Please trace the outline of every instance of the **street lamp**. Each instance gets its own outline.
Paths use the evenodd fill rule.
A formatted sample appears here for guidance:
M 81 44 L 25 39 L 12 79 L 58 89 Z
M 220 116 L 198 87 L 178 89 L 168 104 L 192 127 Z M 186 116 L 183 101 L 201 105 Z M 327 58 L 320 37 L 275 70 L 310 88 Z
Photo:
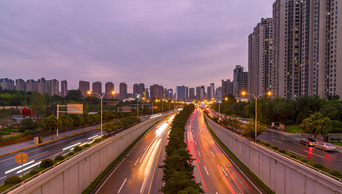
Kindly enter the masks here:
M 94 94 L 99 96 L 101 100 L 101 124 L 100 122 L 101 126 L 100 124 L 101 128 L 100 126 L 101 130 L 101 139 L 102 137 L 102 133 L 103 135 L 102 128 L 102 113 L 103 113 L 102 109 L 102 105 L 103 97 L 108 94 L 110 94 L 115 95 L 115 91 L 113 91 L 110 93 L 104 93 L 101 97 L 101 95 L 97 93 L 93 93 L 90 91 L 86 92 L 88 93 L 88 95 Z
M 220 103 L 222 102 L 218 101 L 219 105 L 219 119 L 221 115 L 220 114 Z M 227 101 L 228 99 L 228 97 L 225 97 L 224 100 Z
M 255 94 L 248 93 L 244 91 L 243 90 L 241 94 L 244 96 L 248 94 L 249 95 L 253 96 L 255 99 L 255 141 L 256 143 L 257 133 L 257 101 L 259 97 L 264 95 L 265 94 L 260 94 L 257 96 L 253 95 Z M 272 94 L 270 91 L 266 93 L 267 96 L 271 96 Z

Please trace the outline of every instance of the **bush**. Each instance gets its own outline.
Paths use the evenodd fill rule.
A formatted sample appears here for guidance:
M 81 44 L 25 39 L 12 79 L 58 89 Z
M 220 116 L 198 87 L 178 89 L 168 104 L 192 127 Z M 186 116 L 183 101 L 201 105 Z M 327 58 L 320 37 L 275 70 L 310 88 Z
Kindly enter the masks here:
M 316 163 L 312 166 L 319 169 L 321 169 L 325 167 L 323 165 L 319 163 Z
M 41 162 L 40 167 L 45 168 L 49 168 L 47 167 L 53 166 L 54 162 L 53 164 L 53 160 L 49 159 L 45 159 Z
M 307 163 L 309 161 L 305 159 L 300 160 L 305 163 Z
M 9 177 L 5 180 L 4 184 L 7 185 L 13 184 L 17 184 L 21 182 L 21 178 L 18 176 L 13 176 Z
M 269 147 L 275 150 L 279 150 L 279 148 L 277 146 L 273 145 Z
M 85 144 L 84 146 L 83 144 L 83 148 L 86 148 L 91 146 L 89 144 Z
M 342 173 L 341 172 L 336 170 L 333 170 L 328 173 L 330 174 L 337 177 L 341 177 L 342 175 Z
M 292 154 L 290 154 L 290 158 L 291 157 L 296 159 L 298 157 L 296 155 Z
M 75 152 L 69 152 L 67 155 L 67 156 L 71 156 L 75 154 Z
M 263 144 L 266 146 L 271 146 L 271 144 L 267 142 L 268 143 Z
M 58 155 L 57 157 L 56 155 L 55 161 L 59 161 L 64 160 L 64 156 L 62 155 Z
M 30 175 L 35 175 L 39 173 L 39 170 L 35 169 L 34 169 L 30 171 Z
M 73 150 L 74 152 L 78 152 L 82 150 L 82 147 L 80 146 L 75 146 Z
M 32 134 L 34 132 L 32 130 L 28 129 L 24 131 L 24 136 L 27 136 Z
M 93 143 L 96 143 L 101 141 L 101 138 L 96 138 Z
M 282 153 L 286 154 L 286 151 L 282 149 L 280 149 L 279 152 Z

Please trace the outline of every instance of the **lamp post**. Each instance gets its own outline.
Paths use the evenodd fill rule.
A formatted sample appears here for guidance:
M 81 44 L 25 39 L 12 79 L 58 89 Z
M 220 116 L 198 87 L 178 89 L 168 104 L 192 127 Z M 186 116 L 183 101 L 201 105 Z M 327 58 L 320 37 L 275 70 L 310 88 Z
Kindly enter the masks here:
M 255 99 L 255 140 L 254 140 L 256 143 L 257 133 L 257 102 L 259 97 L 264 95 L 265 94 L 260 94 L 257 96 L 253 95 L 255 94 L 248 93 L 244 91 L 243 90 L 242 95 L 245 96 L 247 94 L 253 96 Z M 267 94 L 265 95 L 271 96 L 272 94 L 271 92 L 267 92 Z
M 219 119 L 221 116 L 220 111 L 220 107 L 221 101 L 218 101 L 219 105 Z M 228 99 L 228 97 L 225 97 L 224 100 L 227 101 Z
M 102 115 L 103 115 L 102 106 L 103 97 L 108 94 L 110 94 L 115 95 L 115 91 L 113 91 L 110 93 L 105 93 L 102 95 L 101 95 L 97 93 L 93 93 L 90 91 L 87 92 L 89 95 L 94 94 L 99 96 L 101 100 L 101 122 L 100 124 L 101 128 L 100 126 L 101 130 L 101 139 L 102 137 L 102 133 L 103 135 L 102 128 L 102 120 L 103 116 Z

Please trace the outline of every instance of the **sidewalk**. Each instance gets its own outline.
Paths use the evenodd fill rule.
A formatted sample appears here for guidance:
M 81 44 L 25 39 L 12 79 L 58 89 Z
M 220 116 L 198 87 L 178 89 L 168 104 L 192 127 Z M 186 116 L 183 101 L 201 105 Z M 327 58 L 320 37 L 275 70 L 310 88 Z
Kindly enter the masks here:
M 52 139 L 51 135 L 44 137 L 43 138 L 43 143 L 49 143 L 47 142 L 55 141 L 62 138 L 72 136 L 76 134 L 81 134 L 79 133 L 90 131 L 100 127 L 100 125 L 94 125 L 96 126 L 85 127 L 87 128 L 82 128 L 70 131 L 65 132 L 65 137 L 62 129 L 59 132 L 59 137 L 58 139 L 56 134 L 53 135 L 53 140 Z M 11 153 L 28 148 L 35 146 L 34 141 L 35 140 L 30 140 L 28 141 L 22 142 L 6 146 L 0 147 L 0 157 L 6 154 Z
M 302 138 L 308 137 L 312 138 L 312 135 L 310 134 L 295 134 L 283 131 L 276 130 L 266 129 L 267 130 L 273 132 L 279 133 L 285 136 L 290 137 L 298 141 Z M 337 145 L 333 145 L 336 146 L 336 151 L 342 153 L 342 146 Z

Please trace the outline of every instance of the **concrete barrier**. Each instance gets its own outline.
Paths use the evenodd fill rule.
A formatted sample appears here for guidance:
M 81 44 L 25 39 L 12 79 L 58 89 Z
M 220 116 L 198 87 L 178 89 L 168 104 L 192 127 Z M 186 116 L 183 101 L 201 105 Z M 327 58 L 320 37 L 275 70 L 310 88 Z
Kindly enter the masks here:
M 17 188 L 11 191 L 10 193 L 23 193 L 46 194 L 46 193 L 53 194 L 59 194 L 80 193 L 89 186 L 96 177 L 113 161 L 135 140 L 145 131 L 161 118 L 150 119 L 131 128 L 119 134 L 107 139 L 84 152 L 83 152 L 67 161 L 66 161 L 45 173 Z
M 236 134 L 220 126 L 209 119 L 207 119 L 209 125 L 213 131 L 220 139 L 239 159 L 242 162 L 271 189 L 280 194 L 304 193 L 319 194 L 342 194 L 342 183 L 321 173 L 274 152 L 255 143 L 243 138 Z

